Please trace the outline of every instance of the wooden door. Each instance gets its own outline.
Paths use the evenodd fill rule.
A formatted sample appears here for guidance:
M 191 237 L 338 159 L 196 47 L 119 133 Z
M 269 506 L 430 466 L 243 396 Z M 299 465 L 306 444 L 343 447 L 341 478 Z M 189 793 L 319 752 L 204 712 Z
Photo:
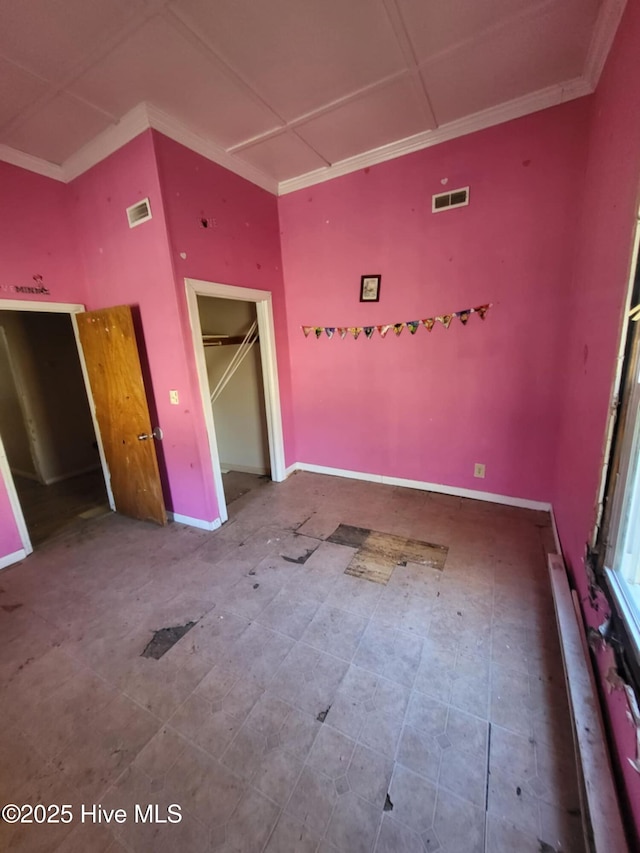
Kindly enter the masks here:
M 76 314 L 76 318 L 105 455 L 110 474 L 111 484 L 116 510 L 124 515 L 165 524 L 166 518 L 155 448 L 130 306 L 119 306 L 113 308 Z

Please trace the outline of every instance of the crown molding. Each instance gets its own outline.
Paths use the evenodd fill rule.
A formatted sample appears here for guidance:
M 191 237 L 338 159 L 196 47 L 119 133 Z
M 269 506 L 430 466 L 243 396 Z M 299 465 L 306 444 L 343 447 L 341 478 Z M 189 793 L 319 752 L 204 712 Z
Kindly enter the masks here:
M 151 104 L 142 102 L 132 109 L 117 123 L 107 128 L 65 161 L 62 165 L 57 165 L 4 145 L 0 145 L 0 160 L 66 183 L 70 182 L 115 152 L 144 131 L 154 129 L 184 146 L 275 195 L 278 188 L 277 181 L 247 163 L 229 154 L 221 147 L 204 139 L 177 120 Z
M 278 186 L 278 195 L 284 195 L 368 167 L 509 121 L 593 93 L 590 84 L 582 78 L 576 78 L 565 83 L 553 86 L 441 126 L 434 130 L 430 130 L 341 161 L 326 168 L 317 170 L 295 178 L 280 182 Z
M 65 181 L 70 182 L 112 154 L 140 134 L 149 128 L 149 122 L 146 103 L 140 103 L 126 114 L 115 124 L 108 127 L 64 162 L 62 166 Z
M 203 138 L 169 115 L 151 104 L 147 104 L 146 108 L 150 127 L 202 156 L 275 195 L 278 189 L 277 181 L 251 165 L 233 156 L 220 146 Z
M 45 160 L 20 151 L 4 144 L 0 144 L 0 161 L 7 163 L 61 182 L 65 182 L 63 167 Z
M 152 128 L 215 163 L 273 194 L 284 195 L 374 165 L 533 113 L 591 93 L 595 90 L 626 6 L 627 0 L 603 0 L 595 25 L 586 60 L 584 76 L 539 91 L 439 127 L 344 160 L 291 179 L 279 182 L 212 142 L 200 136 L 181 122 L 151 104 L 143 103 L 137 105 L 119 121 L 106 129 L 60 165 L 0 144 L 0 160 L 64 183 L 69 182 L 98 163 L 146 130 Z
M 584 78 L 589 81 L 593 91 L 596 88 L 624 12 L 628 0 L 603 0 L 595 25 L 585 64 Z

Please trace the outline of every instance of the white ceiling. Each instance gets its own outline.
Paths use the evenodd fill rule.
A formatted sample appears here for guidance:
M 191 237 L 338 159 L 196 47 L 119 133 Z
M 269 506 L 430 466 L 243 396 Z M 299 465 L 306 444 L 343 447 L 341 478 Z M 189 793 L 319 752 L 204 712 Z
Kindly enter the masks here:
M 153 126 L 272 191 L 284 192 L 593 91 L 626 0 L 217 0 L 0 0 L 0 157 L 67 181 L 147 126 Z

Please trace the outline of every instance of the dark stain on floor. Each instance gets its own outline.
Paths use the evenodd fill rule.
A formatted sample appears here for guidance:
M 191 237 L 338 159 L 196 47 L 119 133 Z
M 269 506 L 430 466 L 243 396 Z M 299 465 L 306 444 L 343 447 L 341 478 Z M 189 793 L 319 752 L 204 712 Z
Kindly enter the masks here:
M 343 524 L 340 524 L 332 534 L 328 537 L 326 541 L 336 544 L 357 548 L 361 548 L 372 530 Z
M 183 625 L 163 628 L 155 632 L 153 637 L 141 654 L 141 656 L 158 660 L 182 638 L 197 622 L 188 622 Z
M 294 564 L 304 565 L 309 558 L 314 552 L 317 549 L 307 549 L 304 554 L 300 556 L 295 558 L 284 555 L 281 555 L 284 560 Z

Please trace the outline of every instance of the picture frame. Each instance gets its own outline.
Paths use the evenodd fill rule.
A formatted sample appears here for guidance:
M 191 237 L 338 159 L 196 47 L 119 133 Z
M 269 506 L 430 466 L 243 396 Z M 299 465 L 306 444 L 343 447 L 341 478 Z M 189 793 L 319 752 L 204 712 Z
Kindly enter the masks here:
M 360 296 L 360 302 L 378 302 L 380 297 L 381 275 L 361 275 Z

